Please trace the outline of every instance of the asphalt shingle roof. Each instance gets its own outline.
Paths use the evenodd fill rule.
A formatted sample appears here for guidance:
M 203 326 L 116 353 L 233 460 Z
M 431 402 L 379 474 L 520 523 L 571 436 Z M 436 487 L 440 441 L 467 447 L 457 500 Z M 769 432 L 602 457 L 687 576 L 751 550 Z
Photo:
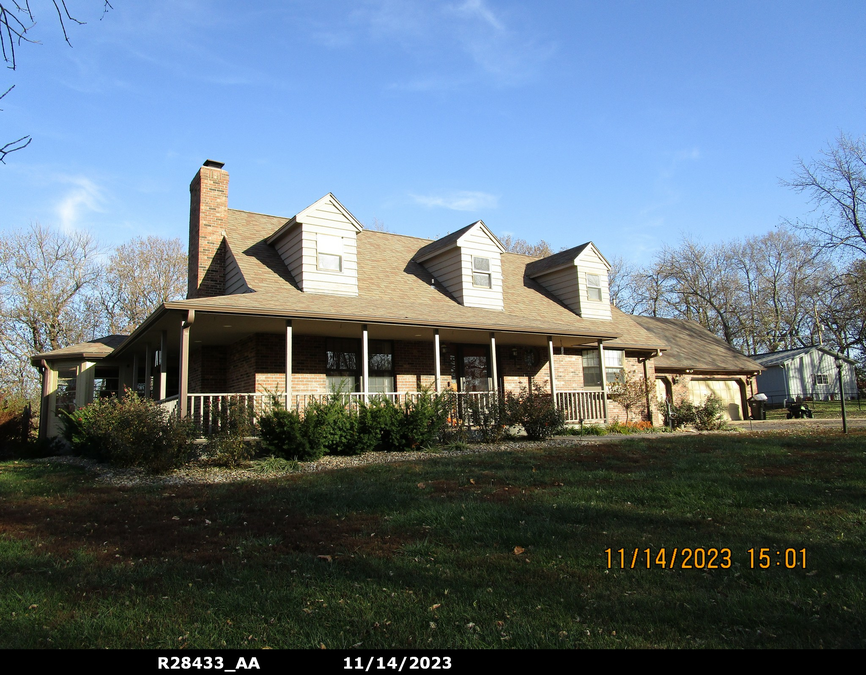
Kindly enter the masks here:
M 555 269 L 569 264 L 573 264 L 574 259 L 589 246 L 589 242 L 581 245 L 565 250 L 544 258 L 536 260 L 526 265 L 526 271 L 528 276 L 535 277 L 549 270 Z
M 788 361 L 801 355 L 806 354 L 816 349 L 820 350 L 832 356 L 838 356 L 851 363 L 857 363 L 853 360 L 828 348 L 813 345 L 799 348 L 755 355 L 749 357 L 765 367 L 772 367 Z
M 49 357 L 53 360 L 65 358 L 82 358 L 91 357 L 102 358 L 108 355 L 128 337 L 127 335 L 111 335 L 85 342 L 72 345 L 52 351 L 33 355 L 30 362 L 35 364 L 42 359 Z
M 502 254 L 504 311 L 466 307 L 460 304 L 414 259 L 420 250 L 429 250 L 442 242 L 383 232 L 364 230 L 357 235 L 358 282 L 359 296 L 351 297 L 304 293 L 298 287 L 276 250 L 265 241 L 289 219 L 229 209 L 226 230 L 227 242 L 251 292 L 246 294 L 205 298 L 169 304 L 173 308 L 189 303 L 204 309 L 272 312 L 278 315 L 316 316 L 410 324 L 582 336 L 616 337 L 608 346 L 651 349 L 664 348 L 665 343 L 646 331 L 629 316 L 614 308 L 612 321 L 584 319 L 576 315 L 539 284 L 526 276 L 526 266 L 540 259 L 512 253 Z M 463 228 L 442 239 L 455 240 L 468 228 Z
M 656 370 L 666 369 L 689 370 L 708 372 L 746 372 L 751 373 L 762 370 L 761 365 L 737 351 L 722 339 L 707 330 L 695 322 L 690 321 L 640 316 L 633 316 L 633 320 L 669 345 L 669 349 L 654 360 Z

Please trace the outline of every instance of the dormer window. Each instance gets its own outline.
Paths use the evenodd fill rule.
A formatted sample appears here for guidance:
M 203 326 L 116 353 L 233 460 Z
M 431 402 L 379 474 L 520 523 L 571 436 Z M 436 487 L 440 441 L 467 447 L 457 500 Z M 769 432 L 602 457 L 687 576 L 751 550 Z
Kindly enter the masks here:
M 594 274 L 586 274 L 587 286 L 587 299 L 595 301 L 602 301 L 602 293 L 600 275 Z
M 501 254 L 505 253 L 505 248 L 487 228 L 481 220 L 422 247 L 415 254 L 414 261 L 424 266 L 434 279 L 437 286 L 441 284 L 461 305 L 500 311 L 504 310 Z
M 340 273 L 342 270 L 342 262 L 343 246 L 342 237 L 329 235 L 319 234 L 317 240 L 317 269 L 323 271 Z
M 473 285 L 477 287 L 488 288 L 492 288 L 490 268 L 490 258 L 472 256 L 472 269 Z

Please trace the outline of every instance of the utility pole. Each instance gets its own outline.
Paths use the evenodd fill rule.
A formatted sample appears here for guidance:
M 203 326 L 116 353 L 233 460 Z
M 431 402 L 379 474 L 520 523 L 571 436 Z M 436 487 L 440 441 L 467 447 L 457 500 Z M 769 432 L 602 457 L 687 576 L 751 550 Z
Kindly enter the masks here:
M 848 432 L 846 411 L 844 387 L 842 372 L 843 370 L 843 362 L 839 355 L 837 354 L 835 361 L 838 372 L 841 408 L 843 427 L 843 433 L 847 434 Z

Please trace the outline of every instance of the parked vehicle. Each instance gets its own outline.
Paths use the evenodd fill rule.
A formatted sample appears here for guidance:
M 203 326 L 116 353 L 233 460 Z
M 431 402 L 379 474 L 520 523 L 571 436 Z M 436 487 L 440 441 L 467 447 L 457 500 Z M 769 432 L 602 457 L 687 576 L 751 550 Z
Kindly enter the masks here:
M 788 410 L 787 419 L 792 419 L 813 418 L 813 413 L 806 403 L 802 402 L 793 401 L 788 404 L 787 409 Z

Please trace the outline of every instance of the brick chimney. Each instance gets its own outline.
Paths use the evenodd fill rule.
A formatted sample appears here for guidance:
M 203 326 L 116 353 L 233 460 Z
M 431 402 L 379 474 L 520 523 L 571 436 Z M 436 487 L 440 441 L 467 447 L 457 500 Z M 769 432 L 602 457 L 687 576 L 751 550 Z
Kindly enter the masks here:
M 229 173 L 223 170 L 224 163 L 211 160 L 207 160 L 191 182 L 188 270 L 188 299 L 225 295 L 225 245 L 223 241 L 227 218 Z

